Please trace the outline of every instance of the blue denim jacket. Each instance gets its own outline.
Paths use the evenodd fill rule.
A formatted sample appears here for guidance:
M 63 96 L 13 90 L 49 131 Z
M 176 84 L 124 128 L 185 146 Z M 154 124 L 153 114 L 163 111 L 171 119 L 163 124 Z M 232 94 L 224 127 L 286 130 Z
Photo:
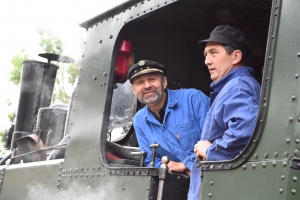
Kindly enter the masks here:
M 213 144 L 206 150 L 206 161 L 228 160 L 232 159 L 240 153 L 246 146 L 255 128 L 257 117 L 259 104 L 260 86 L 254 77 L 254 69 L 244 66 L 243 67 L 239 67 L 232 70 L 224 77 L 216 83 L 212 83 L 211 86 L 214 90 L 210 96 L 210 104 L 211 106 L 206 117 L 202 133 L 201 140 L 207 140 Z M 188 198 L 190 200 L 198 199 L 199 196 L 201 180 L 200 175 L 200 169 L 196 169 L 191 171 L 191 180 Z
M 163 123 L 157 121 L 147 106 L 138 111 L 135 116 L 133 122 L 140 150 L 147 153 L 145 160 L 145 165 L 149 166 L 151 159 L 152 150 L 151 150 L 150 145 L 156 143 L 160 144 L 160 148 L 157 148 L 155 159 L 155 166 L 153 167 L 159 168 L 161 164 L 161 158 L 164 156 L 168 156 L 170 160 L 177 162 L 183 162 L 188 169 L 191 169 L 191 166 L 195 160 L 194 150 L 194 146 L 200 139 L 206 114 L 209 108 L 209 98 L 199 90 L 193 89 L 189 89 L 171 90 L 167 89 L 168 95 L 168 100 L 165 112 Z
M 244 149 L 250 138 L 254 130 L 257 118 L 260 90 L 260 86 L 254 77 L 254 70 L 251 68 L 243 66 L 232 70 L 223 78 L 219 81 L 210 85 L 215 91 L 211 93 L 210 100 L 211 108 L 210 108 L 206 118 L 201 139 L 210 141 L 212 144 L 206 151 L 206 161 L 227 160 L 232 159 L 240 153 Z

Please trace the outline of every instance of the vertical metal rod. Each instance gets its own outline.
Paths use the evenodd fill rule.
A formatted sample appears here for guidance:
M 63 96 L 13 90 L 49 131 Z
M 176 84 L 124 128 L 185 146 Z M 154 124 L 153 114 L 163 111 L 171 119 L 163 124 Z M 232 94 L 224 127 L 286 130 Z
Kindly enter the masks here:
M 159 184 L 158 189 L 157 200 L 162 200 L 163 195 L 163 191 L 165 182 L 166 177 L 167 179 L 168 168 L 167 164 L 169 163 L 169 158 L 167 156 L 163 156 L 162 159 L 162 163 L 159 170 Z

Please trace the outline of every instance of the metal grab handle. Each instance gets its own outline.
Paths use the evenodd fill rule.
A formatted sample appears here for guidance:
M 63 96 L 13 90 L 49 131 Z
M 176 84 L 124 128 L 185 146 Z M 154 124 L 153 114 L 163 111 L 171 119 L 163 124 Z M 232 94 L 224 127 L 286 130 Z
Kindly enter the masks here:
M 154 167 L 155 162 L 155 158 L 156 150 L 160 145 L 161 144 L 152 144 L 151 143 L 150 148 L 152 148 L 152 153 L 151 158 L 150 167 Z

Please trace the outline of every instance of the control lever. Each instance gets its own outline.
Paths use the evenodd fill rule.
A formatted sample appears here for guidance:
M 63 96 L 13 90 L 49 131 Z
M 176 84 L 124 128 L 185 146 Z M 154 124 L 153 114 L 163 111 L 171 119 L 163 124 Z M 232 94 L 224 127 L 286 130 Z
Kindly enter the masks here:
M 152 148 L 152 153 L 151 158 L 150 167 L 154 167 L 155 162 L 155 158 L 156 150 L 160 145 L 161 144 L 152 144 L 151 143 L 150 148 Z

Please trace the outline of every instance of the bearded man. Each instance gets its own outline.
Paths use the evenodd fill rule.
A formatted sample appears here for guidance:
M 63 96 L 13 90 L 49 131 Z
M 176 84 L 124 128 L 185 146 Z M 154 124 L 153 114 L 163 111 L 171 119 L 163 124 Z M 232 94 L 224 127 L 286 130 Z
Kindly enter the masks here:
M 185 89 L 173 90 L 167 89 L 167 84 L 166 69 L 163 65 L 153 61 L 147 60 L 142 60 L 132 66 L 128 72 L 128 78 L 132 85 L 132 90 L 141 103 L 147 105 L 137 112 L 134 118 L 133 122 L 140 150 L 147 153 L 144 161 L 146 166 L 150 166 L 152 153 L 151 144 L 160 144 L 156 151 L 154 167 L 159 168 L 161 164 L 161 158 L 167 155 L 170 161 L 168 164 L 169 171 L 189 175 L 192 166 L 195 161 L 194 146 L 200 139 L 206 114 L 209 108 L 209 99 L 205 94 L 198 90 L 194 89 Z

